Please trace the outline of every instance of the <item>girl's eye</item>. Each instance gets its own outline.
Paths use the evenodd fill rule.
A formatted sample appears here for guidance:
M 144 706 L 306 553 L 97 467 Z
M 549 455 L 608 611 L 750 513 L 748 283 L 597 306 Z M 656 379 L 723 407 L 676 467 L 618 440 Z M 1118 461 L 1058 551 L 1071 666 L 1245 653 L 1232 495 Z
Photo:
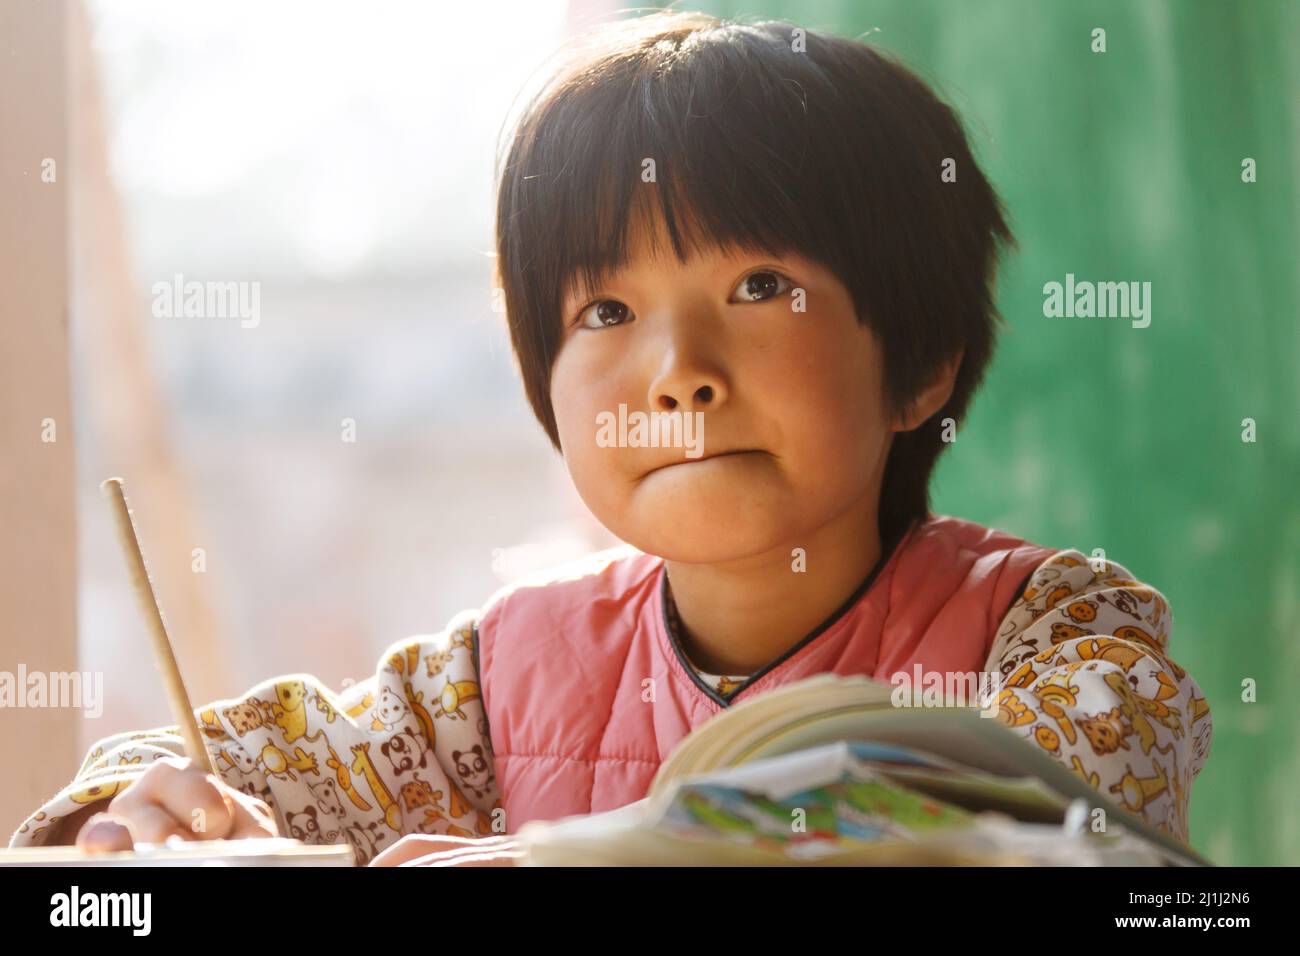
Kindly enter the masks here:
M 617 300 L 603 299 L 592 303 L 581 312 L 577 323 L 580 327 L 594 329 L 623 324 L 632 318 L 632 312 L 625 304 Z
M 750 274 L 742 280 L 733 292 L 732 300 L 743 303 L 763 301 L 783 294 L 790 289 L 792 284 L 785 276 L 773 271 L 762 270 Z

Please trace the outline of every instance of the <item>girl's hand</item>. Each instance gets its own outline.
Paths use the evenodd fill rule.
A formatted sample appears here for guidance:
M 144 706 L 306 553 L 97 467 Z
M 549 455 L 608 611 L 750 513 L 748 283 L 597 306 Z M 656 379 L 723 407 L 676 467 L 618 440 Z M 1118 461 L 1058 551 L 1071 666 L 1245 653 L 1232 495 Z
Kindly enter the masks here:
M 514 866 L 523 853 L 515 837 L 497 836 L 478 839 L 414 834 L 406 836 L 374 858 L 369 866 Z
M 151 764 L 141 777 L 108 803 L 107 810 L 90 816 L 76 836 L 76 846 L 88 854 L 132 850 L 136 842 L 161 843 L 173 835 L 189 841 L 275 837 L 279 835 L 272 812 L 266 803 L 228 786 L 211 773 L 194 765 L 187 758 L 163 757 Z

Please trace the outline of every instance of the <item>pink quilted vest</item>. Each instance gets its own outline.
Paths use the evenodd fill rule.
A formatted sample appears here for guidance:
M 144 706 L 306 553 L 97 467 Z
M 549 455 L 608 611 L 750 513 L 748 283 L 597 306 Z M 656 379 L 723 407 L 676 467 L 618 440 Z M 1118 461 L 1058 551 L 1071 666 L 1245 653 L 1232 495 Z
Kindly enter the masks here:
M 497 780 L 509 832 L 528 822 L 613 809 L 643 797 L 659 765 L 683 737 L 727 706 L 686 667 L 664 623 L 663 560 L 625 546 L 508 586 L 494 596 L 480 618 L 477 647 L 482 697 L 488 718 Z M 871 675 L 884 680 L 897 671 L 980 671 L 984 666 L 998 625 L 1036 567 L 1055 552 L 965 520 L 934 515 L 911 528 L 877 566 L 845 608 L 748 681 L 731 699 L 733 703 L 815 674 Z M 654 703 L 642 700 L 645 679 L 654 680 Z

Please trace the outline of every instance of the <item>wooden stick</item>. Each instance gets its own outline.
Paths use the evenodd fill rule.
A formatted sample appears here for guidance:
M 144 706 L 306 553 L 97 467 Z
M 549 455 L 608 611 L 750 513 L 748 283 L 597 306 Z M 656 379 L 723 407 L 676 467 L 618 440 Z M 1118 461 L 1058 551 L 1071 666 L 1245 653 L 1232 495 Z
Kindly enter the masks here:
M 101 483 L 100 488 L 113 513 L 116 528 L 142 614 L 153 642 L 156 665 L 161 674 L 173 717 L 180 728 L 188 757 L 198 766 L 216 775 L 210 755 L 202 740 L 188 693 L 183 682 L 168 635 L 164 618 L 142 550 L 121 479 L 114 476 Z

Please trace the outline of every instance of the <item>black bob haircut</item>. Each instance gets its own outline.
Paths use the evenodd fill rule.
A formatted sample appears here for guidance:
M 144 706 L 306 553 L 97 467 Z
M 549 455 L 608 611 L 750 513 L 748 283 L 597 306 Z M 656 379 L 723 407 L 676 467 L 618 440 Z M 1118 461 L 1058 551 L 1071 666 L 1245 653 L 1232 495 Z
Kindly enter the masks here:
M 497 266 L 514 351 L 529 402 L 556 449 L 561 450 L 550 395 L 551 369 L 562 337 L 561 300 L 571 281 L 593 286 L 628 262 L 631 226 L 643 214 L 659 215 L 679 260 L 703 246 L 798 254 L 828 268 L 850 292 L 859 317 L 882 343 L 886 398 L 894 412 L 906 411 L 944 363 L 965 349 L 953 392 L 942 409 L 912 431 L 896 433 L 887 461 L 879 506 L 879 533 L 886 542 L 929 513 L 929 479 L 942 449 L 943 419 L 961 421 L 992 357 L 998 321 L 993 286 L 999 253 L 1013 242 L 999 198 L 972 158 L 958 115 L 897 60 L 859 41 L 797 29 L 789 23 L 723 21 L 702 13 L 659 13 L 608 25 L 577 41 L 574 57 L 527 104 L 506 144 L 498 169 Z M 656 183 L 642 182 L 643 159 L 655 159 Z M 954 161 L 955 181 L 944 181 L 945 159 Z

